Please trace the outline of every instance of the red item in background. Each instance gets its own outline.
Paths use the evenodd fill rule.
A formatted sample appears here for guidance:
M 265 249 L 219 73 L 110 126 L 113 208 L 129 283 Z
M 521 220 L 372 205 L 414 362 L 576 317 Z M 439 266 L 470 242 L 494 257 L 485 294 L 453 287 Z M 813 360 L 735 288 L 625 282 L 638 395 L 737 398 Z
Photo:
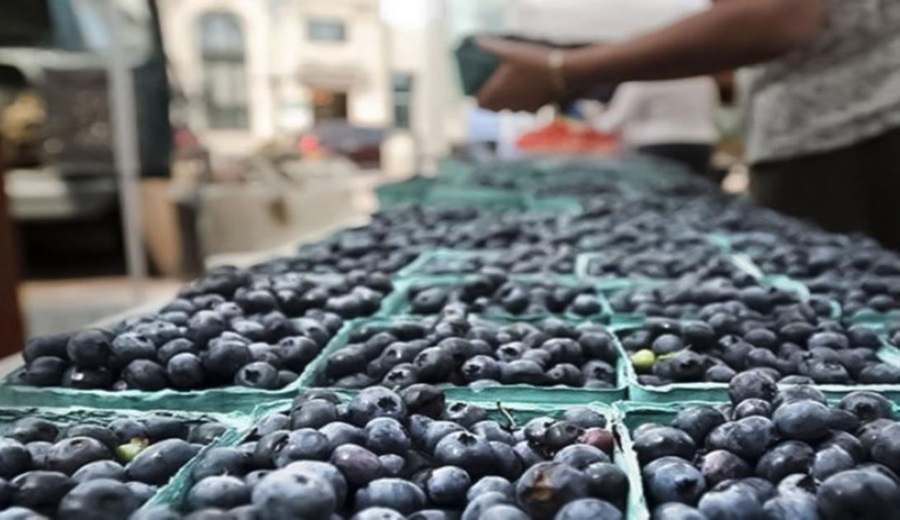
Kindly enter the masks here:
M 612 134 L 601 133 L 585 125 L 576 124 L 562 119 L 558 119 L 541 128 L 526 133 L 519 137 L 516 142 L 517 147 L 526 151 L 535 151 L 565 153 L 603 153 L 613 151 L 616 146 L 616 137 Z

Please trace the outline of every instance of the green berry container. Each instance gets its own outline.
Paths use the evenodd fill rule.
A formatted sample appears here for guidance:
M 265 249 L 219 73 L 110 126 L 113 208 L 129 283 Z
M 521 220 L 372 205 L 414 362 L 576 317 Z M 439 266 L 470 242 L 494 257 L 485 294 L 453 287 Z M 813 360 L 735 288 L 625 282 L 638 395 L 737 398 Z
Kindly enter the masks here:
M 539 405 L 568 405 L 592 403 L 613 403 L 626 397 L 627 370 L 630 365 L 620 351 L 616 366 L 616 384 L 613 388 L 599 389 L 590 389 L 562 386 L 538 386 L 522 384 L 473 387 L 469 386 L 457 386 L 447 383 L 435 385 L 446 393 L 447 399 L 474 402 L 527 403 Z M 321 354 L 307 368 L 299 378 L 299 383 L 302 388 L 327 388 L 323 383 L 326 363 L 329 356 L 348 345 L 351 333 L 354 329 L 366 325 L 387 325 L 403 320 L 418 320 L 422 317 L 410 316 L 395 316 L 388 318 L 357 320 L 341 331 Z M 354 395 L 357 390 L 347 389 L 332 389 Z M 490 319 L 491 323 L 501 321 L 506 324 L 521 320 L 506 321 Z
M 67 407 L 130 410 L 167 410 L 215 413 L 224 410 L 247 414 L 251 413 L 259 404 L 295 395 L 301 387 L 301 376 L 285 387 L 274 390 L 267 390 L 236 386 L 230 386 L 201 390 L 183 391 L 168 389 L 152 392 L 133 390 L 116 391 L 106 390 L 84 390 L 62 387 L 40 387 L 17 384 L 17 380 L 23 371 L 24 367 L 13 372 L 0 383 L 0 401 L 4 406 L 25 407 Z M 341 335 L 340 330 L 331 340 Z M 344 330 L 350 326 L 349 322 L 344 325 Z
M 543 416 L 559 419 L 566 410 L 566 406 L 538 403 L 492 403 L 476 402 L 487 410 L 491 419 L 506 422 L 512 421 L 518 426 L 522 426 L 531 419 Z M 630 490 L 625 518 L 629 520 L 648 520 L 640 491 L 639 473 L 634 456 L 629 455 L 623 440 L 616 436 L 616 442 L 613 453 L 613 462 L 629 476 Z M 193 483 L 191 477 L 191 471 L 202 453 L 196 459 L 187 465 L 145 505 L 143 509 L 166 508 L 177 511 L 181 508 Z M 250 436 L 253 430 L 253 424 L 270 413 L 283 412 L 290 409 L 292 400 L 288 399 L 268 403 L 257 408 L 253 414 L 253 420 L 250 426 L 238 429 L 221 438 L 214 446 L 237 446 Z M 585 403 L 590 407 L 606 417 L 608 426 L 615 432 L 619 431 L 617 419 L 622 415 L 610 405 L 599 403 Z M 352 395 L 339 392 L 343 399 L 349 399 Z M 449 402 L 462 401 L 459 399 L 450 399 Z
M 638 374 L 630 360 L 626 369 L 629 401 L 642 403 L 725 402 L 729 402 L 728 385 L 724 383 L 697 382 L 693 383 L 679 383 L 656 386 L 644 385 L 639 382 Z M 827 384 L 815 386 L 830 399 L 839 399 L 848 394 L 857 391 L 869 391 L 883 394 L 894 403 L 900 403 L 900 385 L 873 384 L 861 385 L 848 385 Z M 882 347 L 875 352 L 881 360 L 892 365 L 900 366 L 900 349 L 888 343 L 887 339 L 882 336 Z M 627 359 L 629 355 L 621 342 L 622 335 L 636 328 L 632 326 L 613 326 L 609 328 L 614 332 L 614 337 L 623 356 Z

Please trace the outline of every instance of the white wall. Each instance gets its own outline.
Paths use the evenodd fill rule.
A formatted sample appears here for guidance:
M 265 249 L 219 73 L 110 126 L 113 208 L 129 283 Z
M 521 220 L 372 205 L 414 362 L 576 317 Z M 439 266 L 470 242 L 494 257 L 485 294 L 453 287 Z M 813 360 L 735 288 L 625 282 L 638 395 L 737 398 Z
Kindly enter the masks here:
M 273 98 L 270 83 L 270 39 L 269 18 L 265 3 L 255 0 L 158 0 L 163 35 L 168 57 L 173 67 L 176 81 L 190 101 L 189 124 L 212 150 L 223 155 L 245 155 L 273 136 L 275 132 Z M 244 33 L 246 66 L 248 81 L 248 101 L 250 124 L 248 130 L 227 130 L 209 129 L 206 120 L 202 94 L 203 90 L 202 62 L 197 41 L 197 26 L 199 18 L 208 11 L 224 11 L 233 13 L 241 20 Z

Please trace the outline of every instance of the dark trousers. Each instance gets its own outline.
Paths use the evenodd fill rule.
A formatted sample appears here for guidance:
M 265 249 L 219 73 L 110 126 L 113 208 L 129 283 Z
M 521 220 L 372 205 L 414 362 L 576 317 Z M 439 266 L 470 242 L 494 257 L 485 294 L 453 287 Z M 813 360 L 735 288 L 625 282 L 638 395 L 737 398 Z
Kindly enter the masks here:
M 875 238 L 885 247 L 900 251 L 900 129 L 895 129 L 878 137 L 838 150 L 786 160 L 757 164 L 751 169 L 750 192 L 757 203 L 784 213 L 813 221 L 828 231 L 839 232 L 864 232 Z
M 650 145 L 638 147 L 637 151 L 644 154 L 669 160 L 680 164 L 686 167 L 692 172 L 697 174 L 706 176 L 710 169 L 712 150 L 712 146 L 704 144 L 690 144 L 673 143 L 669 144 Z

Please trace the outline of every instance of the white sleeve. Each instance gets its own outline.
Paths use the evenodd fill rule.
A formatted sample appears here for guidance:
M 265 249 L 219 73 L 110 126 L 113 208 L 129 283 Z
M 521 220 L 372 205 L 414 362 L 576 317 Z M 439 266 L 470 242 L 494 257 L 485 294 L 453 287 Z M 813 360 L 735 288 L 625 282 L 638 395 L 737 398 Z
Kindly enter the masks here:
M 640 111 L 641 107 L 641 89 L 640 85 L 633 83 L 626 83 L 619 86 L 607 108 L 599 117 L 597 121 L 597 129 L 601 131 L 612 132 L 620 129 Z

